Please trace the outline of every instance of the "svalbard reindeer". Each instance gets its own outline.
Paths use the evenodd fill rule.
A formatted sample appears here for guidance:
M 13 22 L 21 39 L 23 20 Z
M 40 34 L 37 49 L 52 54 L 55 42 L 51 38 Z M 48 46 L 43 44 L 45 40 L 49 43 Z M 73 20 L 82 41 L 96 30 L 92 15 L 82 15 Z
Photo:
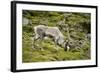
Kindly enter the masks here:
M 55 45 L 59 45 L 59 46 L 64 48 L 64 49 L 66 52 L 69 48 L 67 39 L 66 41 L 64 36 L 58 28 L 59 27 L 51 27 L 43 25 L 38 25 L 34 27 L 35 37 L 34 36 L 34 41 L 38 40 L 38 39 L 42 40 L 46 37 L 52 37 L 55 44 Z

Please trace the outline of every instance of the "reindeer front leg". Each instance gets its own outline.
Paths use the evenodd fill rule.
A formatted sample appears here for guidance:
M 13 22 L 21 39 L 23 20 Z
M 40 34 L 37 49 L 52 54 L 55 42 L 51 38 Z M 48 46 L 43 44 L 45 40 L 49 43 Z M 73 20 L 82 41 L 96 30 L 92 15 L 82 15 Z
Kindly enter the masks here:
M 35 36 L 31 37 L 32 47 L 33 50 L 37 48 L 37 46 L 36 42 L 39 38 L 39 36 L 37 35 L 33 35 Z
M 60 39 L 56 38 L 54 40 L 55 44 L 55 48 L 56 46 L 55 50 L 58 51 L 58 45 L 57 47 L 58 44 L 58 40 Z

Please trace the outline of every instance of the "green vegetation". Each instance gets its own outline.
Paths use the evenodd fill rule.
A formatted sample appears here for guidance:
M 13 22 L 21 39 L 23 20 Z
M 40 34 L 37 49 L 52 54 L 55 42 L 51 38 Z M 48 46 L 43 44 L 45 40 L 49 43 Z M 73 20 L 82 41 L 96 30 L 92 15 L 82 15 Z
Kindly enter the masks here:
M 91 22 L 91 14 L 89 13 L 83 13 L 61 12 L 57 12 L 49 11 L 51 12 L 45 11 L 37 11 L 27 10 L 23 10 L 23 23 L 22 30 L 23 28 L 22 36 L 23 34 L 22 41 L 22 60 L 24 63 L 33 62 L 38 62 L 53 61 L 57 61 L 74 60 L 84 60 L 89 59 L 91 58 L 90 51 L 91 51 L 90 46 L 91 46 L 90 41 L 87 37 L 87 34 L 91 34 Z M 50 38 L 48 39 L 44 39 L 42 42 L 40 41 L 39 40 L 34 43 L 34 41 L 32 39 L 34 32 L 33 27 L 39 25 L 43 25 L 50 26 L 54 27 L 54 26 L 58 27 L 63 34 L 66 38 L 67 39 L 71 41 L 68 41 L 72 43 L 72 45 L 70 45 L 75 47 L 71 47 L 69 51 L 64 51 L 64 49 L 57 45 L 56 47 L 54 43 Z M 43 48 L 43 50 L 39 50 L 42 48 Z M 24 21 L 28 20 L 27 21 L 27 22 Z

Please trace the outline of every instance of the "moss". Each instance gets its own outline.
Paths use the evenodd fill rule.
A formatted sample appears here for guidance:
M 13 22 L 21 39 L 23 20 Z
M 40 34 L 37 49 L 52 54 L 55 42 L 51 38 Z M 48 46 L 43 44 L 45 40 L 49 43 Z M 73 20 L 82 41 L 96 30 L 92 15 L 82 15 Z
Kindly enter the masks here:
M 35 43 L 32 43 L 38 45 L 40 46 L 36 47 L 34 48 L 36 49 L 32 49 L 32 44 L 31 44 L 32 40 L 30 39 L 31 37 L 30 38 L 29 33 L 24 33 L 23 37 L 24 35 L 23 44 L 23 49 L 22 53 L 23 51 L 22 55 L 23 53 L 22 58 L 23 62 L 27 63 L 28 62 L 38 62 L 53 61 L 58 61 L 73 60 L 81 60 L 90 59 L 90 53 L 89 55 L 90 51 L 89 48 L 90 48 L 89 44 L 83 45 L 85 46 L 81 49 L 77 51 L 78 50 L 73 49 L 69 51 L 64 51 L 64 48 L 58 47 L 60 46 L 55 46 L 54 42 L 50 39 L 43 40 L 41 43 L 41 45 L 39 41 Z M 43 50 L 38 49 L 39 47 L 43 48 Z M 57 49 L 59 50 L 56 50 Z

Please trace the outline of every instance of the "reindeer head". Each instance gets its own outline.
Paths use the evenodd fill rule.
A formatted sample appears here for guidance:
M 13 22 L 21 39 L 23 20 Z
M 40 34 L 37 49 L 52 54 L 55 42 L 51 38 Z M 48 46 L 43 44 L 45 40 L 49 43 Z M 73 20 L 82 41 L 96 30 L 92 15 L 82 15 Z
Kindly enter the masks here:
M 69 41 L 67 40 L 65 40 L 64 45 L 64 50 L 67 51 L 70 49 L 69 45 Z

